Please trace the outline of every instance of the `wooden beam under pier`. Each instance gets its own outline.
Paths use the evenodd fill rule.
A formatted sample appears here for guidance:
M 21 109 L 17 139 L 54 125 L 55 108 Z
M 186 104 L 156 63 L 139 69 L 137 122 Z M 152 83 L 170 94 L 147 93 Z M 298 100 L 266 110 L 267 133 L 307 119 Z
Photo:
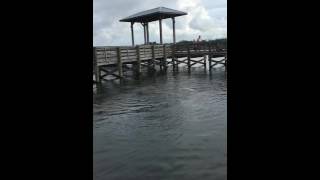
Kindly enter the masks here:
M 122 79 L 123 75 L 122 63 L 121 54 L 121 50 L 119 46 L 117 49 L 117 62 L 119 77 L 121 77 Z
M 191 70 L 191 63 L 190 65 L 191 58 L 190 51 L 190 47 L 188 47 L 187 58 L 187 60 L 188 72 L 192 71 Z
M 97 52 L 95 46 L 93 49 L 93 62 L 95 77 L 95 82 L 99 83 L 100 81 L 100 75 L 101 77 L 100 71 L 100 67 L 98 66 L 97 59 Z
M 137 46 L 136 49 L 137 65 L 137 73 L 140 74 L 141 72 L 141 66 L 140 51 L 140 46 Z
M 163 56 L 164 54 L 163 62 L 164 70 L 167 71 L 167 60 L 166 47 L 167 46 L 163 45 Z

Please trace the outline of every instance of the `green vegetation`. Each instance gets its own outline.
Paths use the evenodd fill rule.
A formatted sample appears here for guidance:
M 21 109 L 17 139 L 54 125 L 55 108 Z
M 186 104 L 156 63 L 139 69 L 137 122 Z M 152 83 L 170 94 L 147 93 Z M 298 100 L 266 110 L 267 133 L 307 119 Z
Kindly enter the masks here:
M 212 46 L 216 46 L 226 48 L 227 46 L 227 39 L 225 38 L 221 39 L 211 40 L 206 41 L 208 40 L 203 40 L 199 42 L 202 43 L 208 43 L 214 45 Z M 197 42 L 183 40 L 176 43 L 177 44 L 181 45 L 183 44 L 188 45 L 196 43 Z

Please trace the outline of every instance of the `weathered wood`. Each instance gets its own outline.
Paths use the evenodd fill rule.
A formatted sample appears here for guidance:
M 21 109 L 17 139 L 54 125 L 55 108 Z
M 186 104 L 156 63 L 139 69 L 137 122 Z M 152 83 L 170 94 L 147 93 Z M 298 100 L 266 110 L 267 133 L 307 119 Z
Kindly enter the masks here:
M 188 61 L 187 64 L 189 73 L 191 69 L 190 59 L 191 61 L 190 53 L 190 49 L 188 46 L 188 52 L 187 57 Z
M 140 51 L 140 47 L 138 46 L 136 47 L 137 61 L 137 73 L 140 74 L 141 72 L 141 66 Z
M 133 28 L 134 22 L 131 22 L 131 28 L 132 42 L 132 46 L 134 46 L 134 32 Z
M 142 23 L 144 31 L 144 44 L 148 44 L 146 42 L 146 27 L 144 23 Z
M 120 78 L 118 77 L 120 76 L 114 73 L 118 71 L 118 69 L 117 68 L 112 70 L 111 70 L 104 69 L 108 67 L 100 67 L 100 71 L 104 73 L 103 76 L 102 74 L 100 79 L 106 81 L 107 81 L 105 78 L 105 77 L 110 75 L 116 78 Z
M 149 44 L 149 26 L 147 25 L 149 25 L 147 21 L 146 25 L 147 33 L 147 44 Z
M 227 73 L 227 57 L 225 57 L 225 70 Z
M 122 55 L 126 55 L 128 52 L 128 54 L 133 53 L 135 53 L 135 49 L 128 49 L 124 50 L 121 50 L 121 53 Z
M 198 63 L 196 62 L 193 63 L 189 66 L 192 66 Z
M 144 66 L 145 67 L 149 67 L 147 68 L 151 67 L 147 64 L 143 63 L 141 63 L 141 67 Z
M 167 46 L 163 45 L 163 62 L 164 70 L 167 71 L 167 60 L 166 47 Z
M 195 63 L 202 64 L 204 63 L 202 62 L 200 62 L 204 60 L 202 59 L 198 60 L 194 60 L 190 58 L 190 61 Z
M 206 63 L 207 65 L 206 61 L 207 63 L 206 57 L 207 59 L 207 55 L 204 55 L 203 58 L 204 63 L 203 61 L 204 69 L 205 71 L 207 68 L 207 66 Z
M 225 65 L 226 61 L 226 59 L 224 59 L 217 61 L 213 60 L 211 61 L 216 62 L 211 66 L 213 67 L 219 64 L 221 64 Z
M 155 69 L 155 59 L 154 48 L 154 44 L 151 49 L 152 49 L 152 53 L 151 66 L 152 69 Z
M 175 19 L 176 18 L 172 17 L 173 31 L 173 44 L 177 43 L 176 42 L 175 29 Z
M 172 47 L 171 54 L 172 52 L 171 58 L 172 56 L 172 61 L 173 71 L 175 71 L 175 45 L 170 46 Z
M 212 60 L 212 62 L 219 63 L 225 61 L 225 59 L 220 59 L 222 60 Z
M 103 68 L 100 68 L 100 71 L 106 73 L 104 74 L 110 75 L 117 71 L 117 69 L 114 69 L 109 71 Z
M 99 83 L 100 81 L 100 76 L 101 76 L 100 72 L 100 68 L 97 63 L 96 54 L 96 49 L 94 46 L 93 51 L 93 62 L 95 63 L 93 63 L 95 75 L 95 81 Z
M 226 56 L 227 54 L 226 49 L 219 49 L 207 43 L 208 44 L 203 43 L 197 47 L 197 51 L 195 51 L 193 44 L 187 45 L 174 44 L 168 45 L 143 45 L 134 47 L 130 46 L 102 46 L 94 47 L 95 50 L 93 56 L 94 56 L 93 65 L 93 72 L 97 79 L 94 81 L 102 80 L 101 78 L 105 77 L 105 73 L 101 77 L 101 71 L 100 67 L 105 66 L 115 66 L 117 71 L 119 71 L 118 76 L 124 77 L 123 76 L 124 69 L 123 65 L 128 64 L 133 64 L 135 69 L 137 69 L 137 72 L 141 71 L 142 62 L 147 62 L 149 69 L 153 69 L 159 65 L 161 69 L 166 69 L 169 64 L 173 64 L 173 71 L 177 70 L 179 64 L 187 64 L 189 71 L 193 65 L 198 64 L 202 64 L 206 70 L 206 61 L 209 60 L 209 65 L 210 71 L 216 64 L 221 64 L 227 67 Z M 214 60 L 215 57 L 225 57 L 225 60 Z M 201 60 L 191 59 L 194 58 L 198 58 L 202 56 Z M 173 59 L 167 63 L 167 58 Z
M 209 60 L 209 70 L 211 73 L 212 67 L 212 46 L 209 45 L 209 58 L 208 56 Z
M 119 76 L 120 77 L 122 78 L 123 76 L 122 62 L 120 48 L 117 48 L 118 59 L 117 63 Z
M 162 37 L 162 20 L 160 17 L 159 21 L 159 25 L 160 37 L 160 44 L 164 43 L 163 42 Z
M 122 77 L 116 74 L 107 74 L 110 75 L 111 75 L 117 79 L 121 79 Z M 109 80 L 107 80 L 104 78 L 103 78 L 100 80 L 107 81 Z M 103 77 L 107 76 L 107 75 L 103 75 Z
M 176 60 L 177 64 L 188 64 L 188 61 L 187 63 L 188 59 L 189 58 L 183 59 L 182 60 L 177 58 L 176 58 L 175 62 Z

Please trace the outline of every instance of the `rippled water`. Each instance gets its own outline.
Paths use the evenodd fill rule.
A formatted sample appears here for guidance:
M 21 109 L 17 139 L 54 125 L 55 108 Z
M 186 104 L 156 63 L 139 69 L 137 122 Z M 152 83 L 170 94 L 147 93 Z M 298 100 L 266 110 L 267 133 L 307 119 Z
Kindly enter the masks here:
M 227 179 L 227 108 L 227 90 L 226 75 L 224 70 L 216 70 L 210 75 L 202 70 L 192 70 L 191 74 L 180 72 L 176 74 L 169 72 L 165 75 L 159 75 L 138 80 L 131 80 L 122 84 L 110 83 L 103 84 L 94 96 L 94 109 L 94 179 L 98 180 L 129 179 L 141 180 L 146 179 L 175 179 L 179 180 L 190 179 L 197 179 L 201 180 L 208 179 Z

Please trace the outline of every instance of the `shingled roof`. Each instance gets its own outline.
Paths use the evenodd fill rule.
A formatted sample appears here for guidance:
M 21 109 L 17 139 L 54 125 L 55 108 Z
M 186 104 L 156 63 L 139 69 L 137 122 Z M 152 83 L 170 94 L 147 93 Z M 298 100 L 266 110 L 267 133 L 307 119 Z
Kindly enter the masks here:
M 171 9 L 164 7 L 159 7 L 157 8 L 156 8 L 140 12 L 125 18 L 120 20 L 120 22 L 147 22 L 156 21 L 160 19 L 160 18 L 163 19 L 170 18 L 178 16 L 187 15 L 187 13 L 185 12 L 180 11 Z

